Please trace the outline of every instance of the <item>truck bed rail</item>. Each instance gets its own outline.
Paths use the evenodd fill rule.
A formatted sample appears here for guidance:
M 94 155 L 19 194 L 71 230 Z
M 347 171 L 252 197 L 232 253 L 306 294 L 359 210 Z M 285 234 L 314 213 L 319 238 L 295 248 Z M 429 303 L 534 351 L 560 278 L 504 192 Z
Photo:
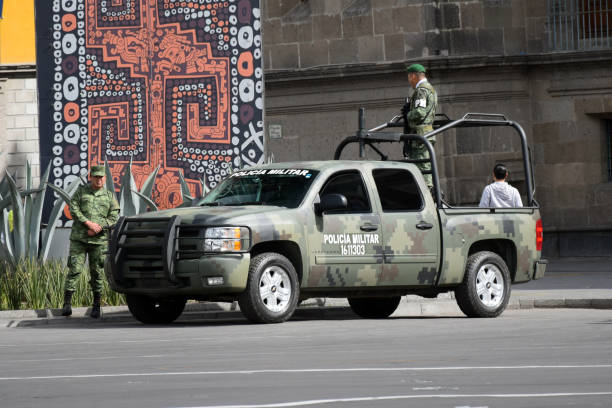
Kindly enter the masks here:
M 461 119 L 453 120 L 443 114 L 437 114 L 433 126 L 433 130 L 424 135 L 408 134 L 402 132 L 394 132 L 382 131 L 387 128 L 405 128 L 401 116 L 397 115 L 387 122 L 365 131 L 365 109 L 360 107 L 358 130 L 354 136 L 349 136 L 342 140 L 335 151 L 334 160 L 340 159 L 342 152 L 347 145 L 354 143 L 359 144 L 359 158 L 365 157 L 365 147 L 367 146 L 373 150 L 379 155 L 381 160 L 389 159 L 376 145 L 382 143 L 417 141 L 425 145 L 429 153 L 430 159 L 420 160 L 406 158 L 400 161 L 416 164 L 427 162 L 431 164 L 431 171 L 423 171 L 424 174 L 432 174 L 433 185 L 434 189 L 433 193 L 438 209 L 443 206 L 439 185 L 439 176 L 437 163 L 434 150 L 428 138 L 454 128 L 497 126 L 507 126 L 515 129 L 520 138 L 527 191 L 528 206 L 538 206 L 534 198 L 535 190 L 531 160 L 525 132 L 518 123 L 507 119 L 504 114 L 478 113 L 466 113 Z

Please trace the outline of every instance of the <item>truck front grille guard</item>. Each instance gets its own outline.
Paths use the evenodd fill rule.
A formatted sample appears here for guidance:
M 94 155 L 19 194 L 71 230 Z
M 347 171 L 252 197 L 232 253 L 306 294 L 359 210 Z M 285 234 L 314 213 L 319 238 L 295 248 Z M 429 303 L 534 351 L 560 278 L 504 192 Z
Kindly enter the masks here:
M 155 218 L 143 218 L 131 219 L 127 217 L 120 217 L 112 232 L 109 247 L 109 258 L 112 275 L 116 282 L 122 282 L 124 278 L 123 274 L 126 260 L 139 260 L 147 262 L 161 262 L 163 272 L 166 279 L 172 283 L 178 283 L 175 273 L 175 262 L 178 250 L 177 240 L 177 234 L 180 223 L 180 217 L 176 215 L 171 217 Z M 130 228 L 130 224 L 140 223 L 154 224 L 145 228 Z M 128 242 L 130 238 L 146 238 L 145 242 Z

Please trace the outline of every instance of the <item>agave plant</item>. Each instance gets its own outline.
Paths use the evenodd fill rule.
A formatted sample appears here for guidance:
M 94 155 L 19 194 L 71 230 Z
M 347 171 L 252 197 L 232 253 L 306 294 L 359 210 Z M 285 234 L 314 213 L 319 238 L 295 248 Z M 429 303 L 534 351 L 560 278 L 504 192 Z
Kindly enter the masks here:
M 207 195 L 210 190 L 206 185 L 204 178 L 200 179 L 202 195 L 199 197 L 193 197 L 186 181 L 182 172 L 182 170 L 179 174 L 179 182 L 181 187 L 180 191 L 180 195 L 183 203 L 178 206 L 181 207 L 187 207 L 196 206 L 200 204 L 201 200 Z
M 50 171 L 50 164 L 46 169 L 41 178 L 39 188 L 33 189 L 32 173 L 30 163 L 26 162 L 26 190 L 20 191 L 17 187 L 14 177 L 8 171 L 5 177 L 0 183 L 0 224 L 2 238 L 0 248 L 0 256 L 14 265 L 22 258 L 34 259 L 39 258 L 43 261 L 47 259 L 55 229 L 55 225 L 63 210 L 64 205 L 62 200 L 57 200 L 52 209 L 49 223 L 41 240 L 41 227 L 42 213 Z M 74 190 L 79 185 L 74 183 L 68 188 L 69 192 Z M 12 226 L 10 221 L 12 217 Z
M 156 212 L 158 208 L 151 198 L 153 187 L 160 167 L 158 165 L 154 171 L 150 174 L 142 185 L 139 192 L 137 188 L 132 173 L 132 161 L 131 159 L 122 177 L 121 186 L 119 193 L 120 216 L 130 216 L 140 214 L 146 211 L 149 208 Z M 114 192 L 113 178 L 106 160 L 105 165 L 107 189 Z

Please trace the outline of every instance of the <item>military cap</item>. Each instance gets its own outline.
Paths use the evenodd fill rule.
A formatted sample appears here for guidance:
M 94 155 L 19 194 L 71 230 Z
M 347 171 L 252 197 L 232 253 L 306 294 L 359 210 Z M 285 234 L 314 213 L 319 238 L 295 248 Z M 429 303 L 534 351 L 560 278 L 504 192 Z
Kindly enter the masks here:
M 105 175 L 105 167 L 101 165 L 94 165 L 96 166 L 91 166 L 90 173 L 91 176 L 93 177 L 97 176 L 98 177 L 104 177 Z
M 419 64 L 413 64 L 406 67 L 406 72 L 413 73 L 425 73 L 426 71 L 425 67 L 423 65 Z

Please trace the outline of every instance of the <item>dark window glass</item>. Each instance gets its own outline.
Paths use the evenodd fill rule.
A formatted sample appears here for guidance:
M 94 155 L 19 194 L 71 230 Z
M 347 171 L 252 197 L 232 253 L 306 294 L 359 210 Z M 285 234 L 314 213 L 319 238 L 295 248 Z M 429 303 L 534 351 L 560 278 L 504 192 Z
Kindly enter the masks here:
M 419 188 L 413 176 L 409 171 L 401 169 L 379 169 L 373 171 L 373 175 L 382 206 L 383 211 L 387 212 L 396 211 L 418 211 L 422 209 L 423 203 Z
M 235 172 L 209 193 L 203 201 L 203 206 L 212 204 L 232 206 L 249 205 L 270 205 L 291 208 L 295 208 L 299 206 L 319 171 L 296 169 L 259 169 L 255 168 Z
M 346 212 L 356 212 L 360 213 L 371 212 L 370 203 L 363 180 L 358 172 L 350 172 L 331 176 L 322 190 L 320 196 L 328 194 L 341 194 L 345 196 L 348 202 L 348 208 Z

